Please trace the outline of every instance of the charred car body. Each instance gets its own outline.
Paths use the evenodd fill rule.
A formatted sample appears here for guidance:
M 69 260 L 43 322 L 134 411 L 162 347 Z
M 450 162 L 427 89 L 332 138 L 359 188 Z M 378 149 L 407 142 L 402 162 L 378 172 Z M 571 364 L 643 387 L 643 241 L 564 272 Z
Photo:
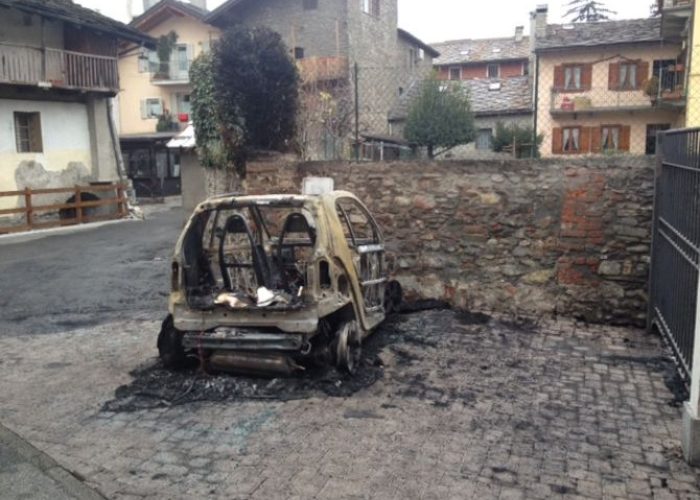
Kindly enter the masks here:
M 188 353 L 194 354 L 214 369 L 253 373 L 267 372 L 292 374 L 311 364 L 333 364 L 351 373 L 356 369 L 362 342 L 401 301 L 400 284 L 387 280 L 384 241 L 377 223 L 366 207 L 352 193 L 337 191 L 318 196 L 273 195 L 261 196 L 224 196 L 207 200 L 197 208 L 179 238 L 172 266 L 172 290 L 169 302 L 169 313 L 158 339 L 160 356 L 166 366 L 175 368 L 183 364 Z

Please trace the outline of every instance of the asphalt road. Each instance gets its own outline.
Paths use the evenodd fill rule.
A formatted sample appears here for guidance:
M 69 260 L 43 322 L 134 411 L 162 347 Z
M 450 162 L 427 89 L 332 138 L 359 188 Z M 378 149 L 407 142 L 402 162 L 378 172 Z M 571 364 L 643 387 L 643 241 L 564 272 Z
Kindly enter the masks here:
M 50 333 L 101 323 L 117 316 L 126 317 L 162 318 L 166 313 L 170 260 L 172 250 L 183 223 L 182 208 L 175 208 L 153 214 L 146 221 L 127 221 L 86 230 L 64 232 L 25 242 L 0 241 L 0 335 L 20 335 Z

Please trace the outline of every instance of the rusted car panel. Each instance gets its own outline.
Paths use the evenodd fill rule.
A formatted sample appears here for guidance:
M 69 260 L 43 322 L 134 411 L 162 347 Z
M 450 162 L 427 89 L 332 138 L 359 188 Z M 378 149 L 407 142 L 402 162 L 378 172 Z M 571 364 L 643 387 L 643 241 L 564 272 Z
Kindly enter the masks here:
M 385 319 L 387 312 L 400 302 L 400 285 L 388 280 L 384 257 L 384 240 L 380 229 L 369 211 L 352 193 L 337 191 L 319 196 L 274 195 L 260 196 L 223 196 L 210 199 L 198 206 L 177 242 L 172 269 L 172 290 L 169 302 L 169 319 L 164 323 L 158 343 L 162 359 L 171 366 L 182 362 L 188 350 L 206 353 L 213 365 L 248 371 L 258 363 L 262 370 L 274 366 L 285 372 L 301 369 L 309 361 L 332 362 L 347 370 L 354 371 L 362 340 Z

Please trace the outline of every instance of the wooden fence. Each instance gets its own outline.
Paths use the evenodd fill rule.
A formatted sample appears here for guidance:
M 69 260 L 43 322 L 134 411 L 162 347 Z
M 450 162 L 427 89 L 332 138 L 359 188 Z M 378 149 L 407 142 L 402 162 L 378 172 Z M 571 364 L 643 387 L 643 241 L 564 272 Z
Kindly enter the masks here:
M 64 188 L 40 189 L 33 190 L 29 188 L 19 191 L 0 192 L 0 199 L 7 197 L 23 197 L 25 206 L 5 209 L 0 209 L 0 216 L 23 214 L 21 225 L 0 226 L 0 234 L 12 233 L 92 222 L 119 219 L 125 217 L 128 212 L 126 201 L 125 186 L 118 184 L 105 184 L 103 185 L 79 186 Z M 66 193 L 68 199 L 74 195 L 74 202 L 43 205 L 35 204 L 33 198 L 37 196 Z M 59 212 L 59 220 L 37 221 L 36 214 L 43 212 Z M 86 215 L 87 208 L 114 207 L 108 214 L 96 215 Z M 112 192 L 114 197 L 95 200 L 83 200 L 85 194 L 105 193 Z

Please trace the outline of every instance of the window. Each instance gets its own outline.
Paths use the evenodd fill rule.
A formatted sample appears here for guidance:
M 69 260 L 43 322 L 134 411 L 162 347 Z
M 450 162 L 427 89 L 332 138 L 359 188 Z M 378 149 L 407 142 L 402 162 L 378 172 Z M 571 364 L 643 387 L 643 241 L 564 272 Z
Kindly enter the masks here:
M 492 150 L 492 129 L 481 129 L 477 131 L 476 146 L 476 150 Z
M 456 80 L 461 80 L 462 76 L 462 72 L 461 67 L 450 67 L 449 70 L 449 80 L 458 81 Z
M 162 102 L 160 98 L 147 98 L 142 101 L 142 119 L 147 119 L 156 118 L 160 117 L 163 113 L 163 107 Z
M 139 71 L 141 73 L 154 73 L 158 71 L 159 67 L 159 59 L 157 53 L 154 51 L 147 50 L 139 55 L 138 59 Z
M 601 147 L 603 151 L 608 151 L 608 152 L 620 150 L 620 146 L 621 126 L 601 126 Z
M 304 48 L 300 47 L 295 47 L 294 50 L 294 58 L 298 60 L 303 59 L 305 58 Z
M 563 134 L 563 151 L 566 153 L 577 153 L 581 151 L 580 143 L 580 139 L 581 129 L 577 127 L 571 127 L 567 128 L 564 128 L 562 132 Z
M 190 63 L 187 45 L 178 45 L 176 48 L 176 63 L 177 71 L 181 73 L 188 73 L 189 71 Z
M 660 91 L 671 91 L 675 89 L 677 85 L 683 81 L 683 71 L 677 72 L 676 69 L 676 61 L 672 59 L 667 60 L 655 60 L 653 63 L 653 76 L 655 76 L 659 79 L 660 85 Z
M 151 170 L 150 153 L 149 149 L 143 148 L 141 149 L 137 149 L 126 151 L 124 151 L 124 160 L 128 170 L 129 177 L 135 179 L 147 179 L 151 177 Z
M 638 82 L 637 77 L 638 65 L 635 63 L 619 63 L 619 88 L 624 89 L 628 89 L 632 90 L 637 89 L 637 84 Z
M 189 115 L 191 112 L 191 98 L 190 94 L 181 94 L 177 93 L 175 100 L 175 109 L 178 114 L 185 114 Z
M 378 17 L 380 16 L 380 0 L 361 0 L 362 12 Z
M 568 66 L 564 68 L 564 90 L 582 90 L 582 80 L 583 68 L 580 64 L 575 66 Z
M 343 198 L 338 200 L 336 208 L 339 217 L 344 229 L 344 233 L 350 246 L 356 248 L 361 245 L 373 244 L 378 242 L 378 231 L 369 215 L 365 211 L 355 200 Z
M 168 177 L 173 178 L 179 178 L 181 174 L 181 165 L 180 154 L 177 150 L 171 149 L 169 152 L 169 162 Z
M 314 10 L 318 8 L 318 0 L 303 0 L 303 9 L 306 10 Z
M 657 151 L 657 133 L 671 129 L 671 124 L 648 124 L 646 130 L 646 143 L 645 154 L 650 155 L 655 155 Z
M 17 153 L 39 153 L 43 152 L 43 147 L 40 114 L 37 112 L 30 113 L 22 112 L 14 112 L 14 118 Z
M 499 64 L 489 64 L 487 68 L 487 77 L 491 79 L 495 79 L 499 78 L 500 74 L 500 68 Z

